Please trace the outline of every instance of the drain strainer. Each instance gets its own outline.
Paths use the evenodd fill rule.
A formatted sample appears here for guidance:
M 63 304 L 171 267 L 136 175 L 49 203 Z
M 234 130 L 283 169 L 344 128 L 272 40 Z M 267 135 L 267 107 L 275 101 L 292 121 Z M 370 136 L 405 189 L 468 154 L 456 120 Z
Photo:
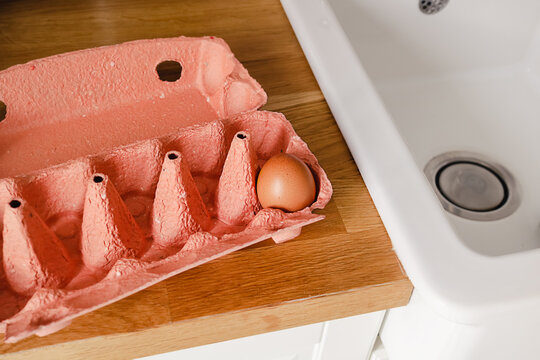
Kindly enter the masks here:
M 449 152 L 437 156 L 428 162 L 424 170 L 428 178 L 444 208 L 451 213 L 464 218 L 475 220 L 496 220 L 509 216 L 519 207 L 520 196 L 515 179 L 509 171 L 499 164 L 493 162 L 480 155 L 467 152 Z
M 449 0 L 420 0 L 419 5 L 420 11 L 428 15 L 437 13 L 440 11 L 448 4 Z

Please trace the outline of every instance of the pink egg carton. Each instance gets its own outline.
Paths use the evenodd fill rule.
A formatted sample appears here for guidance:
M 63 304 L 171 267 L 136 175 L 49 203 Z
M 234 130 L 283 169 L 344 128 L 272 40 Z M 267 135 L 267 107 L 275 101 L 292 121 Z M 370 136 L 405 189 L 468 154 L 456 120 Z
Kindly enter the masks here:
M 140 41 L 64 54 L 16 66 L 0 72 L 0 100 L 6 104 L 7 116 L 0 124 L 0 139 L 5 147 L 0 159 L 0 217 L 2 229 L 2 265 L 0 272 L 0 319 L 6 342 L 14 342 L 34 334 L 44 336 L 69 325 L 72 319 L 123 298 L 174 275 L 229 253 L 269 238 L 279 243 L 299 236 L 302 227 L 325 218 L 311 211 L 325 207 L 332 194 L 331 184 L 314 156 L 282 114 L 255 110 L 266 102 L 266 93 L 235 58 L 224 41 L 213 37 L 180 38 Z M 267 159 L 281 152 L 294 154 L 309 166 L 317 182 L 317 199 L 312 205 L 290 214 L 277 209 L 261 209 L 256 192 L 256 174 Z M 161 81 L 155 69 L 165 59 L 182 65 L 181 78 L 172 82 Z

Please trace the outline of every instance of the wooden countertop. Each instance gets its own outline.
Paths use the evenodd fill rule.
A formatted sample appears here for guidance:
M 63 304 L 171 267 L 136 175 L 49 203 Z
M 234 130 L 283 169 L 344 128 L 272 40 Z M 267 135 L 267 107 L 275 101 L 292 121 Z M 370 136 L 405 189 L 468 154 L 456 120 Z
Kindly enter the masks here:
M 242 1 L 106 0 L 73 1 L 67 0 L 20 0 L 0 2 L 0 69 L 53 54 L 144 38 L 215 35 L 226 39 L 237 57 L 266 90 L 269 98 L 264 109 L 283 112 L 320 161 L 334 186 L 334 198 L 322 212 L 327 220 L 306 227 L 298 238 L 280 245 L 267 241 L 216 260 L 169 279 L 118 302 L 79 318 L 62 331 L 43 338 L 33 337 L 14 344 L 0 344 L 0 354 L 8 354 L 9 358 L 79 358 L 108 359 L 140 357 L 148 355 L 404 305 L 408 302 L 413 287 L 401 268 L 382 223 L 278 0 Z

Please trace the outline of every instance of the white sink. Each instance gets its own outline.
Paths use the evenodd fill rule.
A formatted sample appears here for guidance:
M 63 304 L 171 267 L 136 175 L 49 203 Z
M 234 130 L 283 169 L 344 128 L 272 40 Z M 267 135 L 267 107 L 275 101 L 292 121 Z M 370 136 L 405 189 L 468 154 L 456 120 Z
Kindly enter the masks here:
M 416 0 L 385 1 L 381 0 L 281 0 L 291 23 L 374 200 L 405 270 L 423 299 L 448 319 L 470 324 L 482 323 L 503 314 L 540 312 L 540 145 L 540 2 L 536 0 L 509 1 L 505 0 L 451 0 L 446 8 L 434 15 L 421 14 Z M 432 157 L 451 151 L 467 151 L 477 153 L 502 165 L 515 177 L 522 200 L 517 210 L 505 218 L 493 221 L 478 221 L 461 218 L 444 210 L 424 173 L 424 168 Z

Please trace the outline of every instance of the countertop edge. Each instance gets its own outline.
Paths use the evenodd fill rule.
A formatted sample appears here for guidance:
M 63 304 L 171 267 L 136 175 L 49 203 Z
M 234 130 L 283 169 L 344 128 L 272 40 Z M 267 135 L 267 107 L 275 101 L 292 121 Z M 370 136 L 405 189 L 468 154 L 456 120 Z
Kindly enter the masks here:
M 169 323 L 161 326 L 134 332 L 107 335 L 72 341 L 6 354 L 11 359 L 34 359 L 37 354 L 43 358 L 68 359 L 76 358 L 109 359 L 129 359 L 147 356 L 249 336 L 356 315 L 407 305 L 413 289 L 411 282 L 405 278 L 393 282 L 354 289 L 347 291 L 265 306 Z

